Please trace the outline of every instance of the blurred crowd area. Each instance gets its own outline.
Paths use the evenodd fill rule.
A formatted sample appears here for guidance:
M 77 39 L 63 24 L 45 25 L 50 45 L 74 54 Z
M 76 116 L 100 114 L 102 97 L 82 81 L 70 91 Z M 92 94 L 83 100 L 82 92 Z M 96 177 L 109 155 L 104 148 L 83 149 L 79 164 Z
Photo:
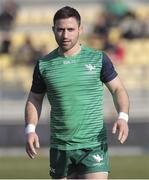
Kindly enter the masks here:
M 81 42 L 90 46 L 98 50 L 103 50 L 108 54 L 125 84 L 128 90 L 132 91 L 133 95 L 137 90 L 148 103 L 149 99 L 149 58 L 149 3 L 138 2 L 134 0 L 131 5 L 129 1 L 115 0 L 106 0 L 97 2 L 83 1 L 79 0 L 77 1 L 69 1 L 71 5 L 79 10 L 82 17 L 82 23 L 84 27 L 84 33 L 81 38 Z M 0 99 L 3 99 L 5 95 L 9 98 L 14 98 L 22 97 L 22 93 L 19 97 L 19 92 L 25 93 L 29 91 L 32 79 L 32 74 L 33 68 L 37 60 L 52 50 L 57 46 L 53 34 L 51 27 L 53 22 L 52 21 L 55 11 L 62 7 L 60 3 L 55 4 L 50 2 L 45 4 L 39 1 L 27 1 L 25 5 L 21 3 L 26 1 L 5 0 L 0 2 L 0 85 L 1 89 L 0 92 Z M 64 0 L 62 4 L 66 4 Z M 17 92 L 16 94 L 11 92 Z

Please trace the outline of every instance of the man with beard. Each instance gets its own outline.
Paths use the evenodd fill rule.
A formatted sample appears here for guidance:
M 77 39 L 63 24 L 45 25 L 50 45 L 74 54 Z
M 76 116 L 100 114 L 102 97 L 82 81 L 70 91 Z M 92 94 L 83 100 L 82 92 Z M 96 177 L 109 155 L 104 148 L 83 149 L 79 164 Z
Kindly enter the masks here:
M 53 30 L 58 47 L 43 58 L 39 59 L 35 67 L 32 86 L 26 105 L 25 112 L 25 118 L 26 126 L 25 130 L 27 138 L 26 143 L 26 151 L 31 158 L 34 158 L 37 154 L 36 148 L 39 148 L 39 141 L 38 136 L 35 131 L 40 115 L 43 98 L 46 92 L 51 107 L 50 138 L 50 174 L 52 178 L 57 179 L 77 178 L 94 179 L 107 179 L 109 170 L 108 162 L 107 141 L 106 129 L 103 114 L 103 83 L 107 86 L 113 97 L 114 102 L 118 115 L 117 119 L 113 126 L 113 133 L 115 133 L 118 128 L 119 132 L 118 139 L 122 144 L 127 139 L 128 133 L 128 117 L 129 101 L 126 91 L 115 70 L 110 60 L 106 54 L 101 51 L 95 50 L 80 44 L 79 39 L 82 32 L 81 19 L 80 14 L 73 8 L 66 6 L 57 11 L 52 22 L 54 23 Z

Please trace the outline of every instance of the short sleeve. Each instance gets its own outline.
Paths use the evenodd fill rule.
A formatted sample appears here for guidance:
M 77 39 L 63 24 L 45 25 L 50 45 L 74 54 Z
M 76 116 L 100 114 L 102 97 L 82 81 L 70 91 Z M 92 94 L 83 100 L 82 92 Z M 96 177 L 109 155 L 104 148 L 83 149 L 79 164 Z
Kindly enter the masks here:
M 102 67 L 101 71 L 100 78 L 103 83 L 106 83 L 112 80 L 118 75 L 112 63 L 110 58 L 104 53 L 103 54 L 102 63 Z
M 46 90 L 46 86 L 44 81 L 41 75 L 39 68 L 39 63 L 38 61 L 34 69 L 33 78 L 32 82 L 31 91 L 35 93 L 44 93 Z

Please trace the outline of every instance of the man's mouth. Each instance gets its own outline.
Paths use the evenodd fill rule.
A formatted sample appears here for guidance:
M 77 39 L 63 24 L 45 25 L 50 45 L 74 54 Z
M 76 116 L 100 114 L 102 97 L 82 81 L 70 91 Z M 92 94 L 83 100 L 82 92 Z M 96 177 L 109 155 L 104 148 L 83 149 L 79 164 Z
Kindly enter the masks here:
M 62 44 L 65 45 L 69 44 L 71 42 L 67 40 L 66 41 L 62 41 Z

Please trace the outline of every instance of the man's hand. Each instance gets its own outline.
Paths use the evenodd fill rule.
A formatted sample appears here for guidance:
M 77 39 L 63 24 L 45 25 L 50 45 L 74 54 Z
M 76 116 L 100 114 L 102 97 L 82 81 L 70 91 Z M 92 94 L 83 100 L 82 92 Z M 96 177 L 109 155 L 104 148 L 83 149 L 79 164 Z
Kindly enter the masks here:
M 35 156 L 36 154 L 37 156 L 37 150 L 36 149 L 40 147 L 38 135 L 35 133 L 28 133 L 30 134 L 26 134 L 26 151 L 29 156 L 29 157 L 33 159 Z
M 114 124 L 112 131 L 113 134 L 115 134 L 118 129 L 119 131 L 118 139 L 120 142 L 121 143 L 123 144 L 126 140 L 128 136 L 129 128 L 128 129 L 128 124 L 125 120 L 121 119 L 118 119 Z

